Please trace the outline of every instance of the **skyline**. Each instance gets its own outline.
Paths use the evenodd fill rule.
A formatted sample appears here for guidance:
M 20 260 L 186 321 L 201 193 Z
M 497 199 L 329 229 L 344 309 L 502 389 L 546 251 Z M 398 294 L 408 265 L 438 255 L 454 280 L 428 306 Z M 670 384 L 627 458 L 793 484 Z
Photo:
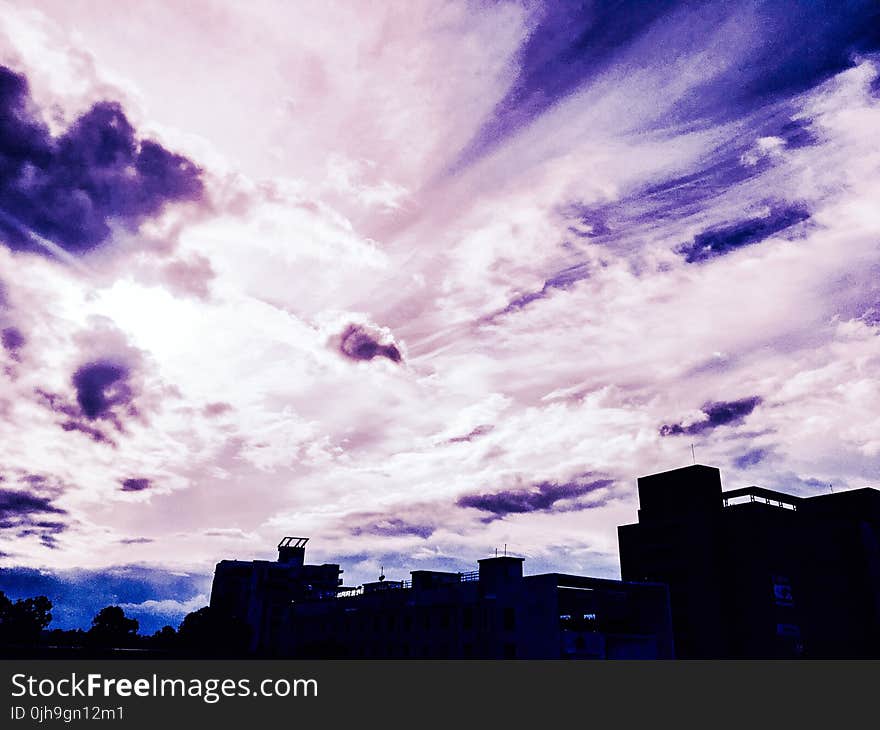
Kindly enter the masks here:
M 872 2 L 778 2 L 540 3 L 536 2 L 292 3 L 96 4 L 81 2 L 4 3 L 0 26 L 0 532 L 4 583 L 44 569 L 75 599 L 104 582 L 122 604 L 166 622 L 204 604 L 214 564 L 220 557 L 260 558 L 285 534 L 312 535 L 312 558 L 343 563 L 352 584 L 421 567 L 456 569 L 506 543 L 536 570 L 567 569 L 592 575 L 618 576 L 615 526 L 631 521 L 637 504 L 635 477 L 698 461 L 722 468 L 727 489 L 756 484 L 804 496 L 876 484 L 880 464 L 879 215 L 880 19 Z

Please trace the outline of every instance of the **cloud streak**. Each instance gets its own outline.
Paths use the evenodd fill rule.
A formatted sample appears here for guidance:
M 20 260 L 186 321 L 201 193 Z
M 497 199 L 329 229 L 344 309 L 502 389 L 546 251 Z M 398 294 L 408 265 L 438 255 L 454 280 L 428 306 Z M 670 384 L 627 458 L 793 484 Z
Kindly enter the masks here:
M 872 483 L 880 467 L 880 348 L 876 313 L 880 308 L 878 95 L 880 60 L 875 3 L 758 2 L 561 3 L 395 0 L 368 8 L 333 0 L 317 5 L 268 1 L 247 10 L 209 1 L 182 13 L 174 2 L 119 3 L 98 12 L 86 2 L 36 2 L 29 12 L 11 7 L 0 18 L 3 118 L 0 131 L 0 431 L 5 489 L 65 512 L 22 512 L 3 566 L 106 572 L 118 557 L 167 573 L 209 576 L 218 558 L 272 558 L 280 535 L 310 534 L 309 561 L 351 560 L 346 581 L 374 579 L 381 565 L 403 575 L 413 567 L 467 569 L 496 544 L 518 545 L 534 567 L 615 575 L 616 525 L 632 521 L 637 505 L 634 477 L 691 462 L 689 439 L 699 443 L 699 459 L 722 467 L 728 487 L 756 484 L 804 491 Z M 115 590 L 115 602 L 188 601 L 208 590 L 186 582 L 161 589 Z M 163 28 L 163 53 L 153 48 L 157 27 Z
M 585 504 L 578 503 L 562 506 L 558 503 L 579 498 L 609 488 L 614 480 L 602 478 L 561 483 L 551 482 L 540 482 L 526 489 L 514 489 L 495 492 L 484 492 L 462 495 L 455 503 L 460 507 L 471 508 L 490 513 L 495 518 L 501 518 L 511 514 L 519 514 L 540 511 L 582 509 L 602 505 L 602 500 L 589 502 Z

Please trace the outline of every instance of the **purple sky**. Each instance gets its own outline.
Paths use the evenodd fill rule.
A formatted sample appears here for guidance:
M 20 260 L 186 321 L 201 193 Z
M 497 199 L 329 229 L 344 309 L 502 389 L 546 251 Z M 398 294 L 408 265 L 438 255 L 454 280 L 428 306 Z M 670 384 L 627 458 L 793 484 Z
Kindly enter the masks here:
M 635 477 L 698 460 L 721 468 L 727 488 L 758 484 L 804 494 L 880 483 L 880 144 L 880 20 L 875 2 L 444 2 L 94 2 L 39 0 L 0 14 L 0 551 L 0 588 L 26 594 L 44 577 L 70 606 L 102 584 L 101 600 L 123 603 L 148 624 L 175 620 L 205 602 L 206 578 L 219 558 L 270 558 L 281 535 L 310 535 L 309 560 L 342 562 L 350 584 L 420 568 L 467 568 L 502 544 L 528 559 L 527 568 L 617 576 L 616 526 L 636 519 Z

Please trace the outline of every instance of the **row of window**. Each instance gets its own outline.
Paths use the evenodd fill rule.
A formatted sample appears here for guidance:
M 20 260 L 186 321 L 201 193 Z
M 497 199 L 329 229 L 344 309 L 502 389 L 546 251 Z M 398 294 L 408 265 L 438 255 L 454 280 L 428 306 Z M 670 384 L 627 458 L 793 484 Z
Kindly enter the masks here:
M 459 646 L 447 643 L 435 644 L 424 644 L 414 648 L 410 643 L 394 644 L 385 644 L 377 643 L 348 646 L 343 645 L 337 646 L 337 653 L 341 656 L 361 658 L 472 658 L 478 656 L 474 642 L 467 642 Z M 513 642 L 507 642 L 501 645 L 501 655 L 505 658 L 517 658 L 517 645 Z M 326 648 L 322 646 L 319 653 L 326 654 Z M 303 651 L 308 652 L 309 647 L 305 646 Z
M 479 619 L 481 630 L 491 630 L 494 624 L 494 611 L 488 610 L 478 611 L 472 606 L 464 606 L 459 613 L 454 607 L 436 608 L 420 611 L 403 613 L 365 612 L 349 609 L 344 615 L 326 616 L 308 616 L 298 615 L 293 619 L 303 626 L 306 631 L 319 632 L 326 634 L 347 633 L 355 631 L 389 632 L 421 630 L 428 631 L 434 630 L 447 631 L 459 628 L 464 631 L 470 631 L 477 628 L 475 619 Z M 501 628 L 506 631 L 515 631 L 517 623 L 515 607 L 505 607 L 501 613 Z

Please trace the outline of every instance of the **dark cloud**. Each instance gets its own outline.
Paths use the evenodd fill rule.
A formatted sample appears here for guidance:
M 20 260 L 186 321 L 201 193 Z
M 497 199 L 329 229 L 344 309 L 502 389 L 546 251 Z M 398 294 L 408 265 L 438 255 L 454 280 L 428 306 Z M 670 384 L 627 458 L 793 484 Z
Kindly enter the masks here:
M 67 529 L 67 523 L 56 521 L 33 521 L 29 526 L 22 529 L 17 532 L 17 537 L 22 538 L 30 536 L 38 536 L 42 544 L 46 547 L 52 549 L 56 549 L 58 545 L 56 536 Z
M 800 108 L 792 102 L 774 106 L 749 120 L 749 134 L 723 140 L 694 168 L 684 173 L 639 187 L 618 200 L 604 204 L 572 202 L 560 207 L 559 213 L 573 224 L 568 229 L 580 236 L 582 230 L 589 229 L 589 237 L 595 242 L 607 246 L 613 245 L 632 246 L 631 241 L 640 239 L 640 231 L 656 232 L 658 224 L 671 221 L 681 226 L 689 216 L 701 216 L 708 203 L 762 174 L 779 161 L 769 155 L 754 157 L 755 142 L 760 137 L 777 136 L 786 139 L 786 146 L 804 146 L 810 133 L 809 120 L 794 120 Z M 749 205 L 765 205 L 766 201 L 749 199 Z M 744 159 L 754 156 L 753 164 L 745 164 Z M 781 202 L 776 208 L 793 207 Z
M 24 470 L 16 469 L 9 476 L 12 478 L 8 480 L 6 476 L 0 476 L 0 482 L 6 481 L 17 482 L 22 488 L 30 493 L 55 498 L 66 490 L 66 484 L 60 479 L 54 476 L 40 473 L 30 473 Z
M 86 435 L 97 443 L 104 443 L 114 447 L 116 446 L 116 442 L 105 433 L 102 429 L 94 427 L 77 420 L 70 420 L 62 423 L 61 428 L 67 432 L 79 432 Z
M 97 443 L 105 443 L 111 446 L 116 446 L 115 442 L 100 428 L 88 422 L 88 418 L 84 414 L 80 406 L 68 402 L 62 395 L 38 388 L 34 390 L 39 401 L 53 412 L 66 417 L 60 424 L 61 428 L 67 432 L 81 432 Z M 116 420 L 117 429 L 121 429 L 120 422 Z
M 151 484 L 151 480 L 146 478 L 128 478 L 121 481 L 122 491 L 129 492 L 133 492 L 142 491 L 150 488 Z
M 712 402 L 704 404 L 701 409 L 705 415 L 706 419 L 684 426 L 677 424 L 664 424 L 660 429 L 661 436 L 682 435 L 698 435 L 724 425 L 735 425 L 739 423 L 755 409 L 763 401 L 760 397 L 754 396 L 727 402 Z
M 468 494 L 460 497 L 456 503 L 459 507 L 473 508 L 490 513 L 497 518 L 510 514 L 527 513 L 539 511 L 552 511 L 558 501 L 575 499 L 613 485 L 613 479 L 597 479 L 559 483 L 555 482 L 540 482 L 528 489 L 520 490 L 505 490 L 497 492 Z M 583 508 L 594 505 L 592 503 L 578 507 Z
M 138 544 L 146 544 L 151 543 L 156 541 L 153 538 L 139 537 L 137 538 L 128 538 L 120 539 L 119 543 L 127 545 Z
M 0 331 L 0 343 L 5 351 L 14 359 L 18 359 L 20 349 L 24 346 L 26 339 L 19 329 L 15 327 L 7 327 Z
M 8 527 L 14 522 L 24 517 L 36 514 L 64 514 L 65 511 L 53 505 L 50 499 L 23 492 L 5 489 L 0 489 L 0 527 Z
M 800 104 L 784 102 L 749 117 L 748 133 L 723 140 L 692 169 L 687 172 L 641 186 L 608 203 L 589 203 L 570 201 L 560 206 L 557 212 L 568 224 L 569 233 L 590 242 L 622 252 L 639 250 L 643 241 L 672 234 L 673 230 L 692 225 L 691 219 L 704 226 L 703 217 L 707 206 L 737 190 L 740 209 L 751 210 L 768 206 L 767 200 L 755 198 L 754 187 L 745 185 L 785 160 L 785 155 L 758 155 L 755 145 L 758 138 L 773 136 L 783 138 L 786 150 L 820 142 L 808 119 L 802 118 Z M 677 248 L 678 253 L 683 254 L 694 262 L 763 239 L 787 226 L 809 216 L 804 205 L 779 202 L 771 205 L 771 212 L 766 218 L 757 215 L 733 224 L 724 222 Z M 541 291 L 531 293 L 511 303 L 511 309 L 545 296 L 553 289 L 568 288 L 574 281 L 590 276 L 590 265 L 583 263 L 568 268 L 548 280 Z
M 127 367 L 119 363 L 104 361 L 96 361 L 82 366 L 73 375 L 72 382 L 76 390 L 77 401 L 84 415 L 91 420 L 108 416 L 114 406 L 131 404 L 133 392 L 127 382 L 129 371 Z
M 22 538 L 32 536 L 38 536 L 45 547 L 55 548 L 57 542 L 55 536 L 67 529 L 67 524 L 60 521 L 47 519 L 47 515 L 66 515 L 66 511 L 53 505 L 51 498 L 26 492 L 0 488 L 0 531 L 12 530 L 17 537 Z
M 756 448 L 748 451 L 739 456 L 734 459 L 734 465 L 740 469 L 746 469 L 762 462 L 769 454 L 768 450 L 761 448 Z
M 541 289 L 523 294 L 511 300 L 504 309 L 489 316 L 486 320 L 491 321 L 500 316 L 522 309 L 535 301 L 547 298 L 554 290 L 567 290 L 573 287 L 578 281 L 588 278 L 590 274 L 589 266 L 585 264 L 578 264 L 561 270 L 552 276 L 546 279 Z
M 79 408 L 66 402 L 62 396 L 56 393 L 52 393 L 41 388 L 36 388 L 34 392 L 41 403 L 52 411 L 59 414 L 72 417 L 81 415 Z
M 780 232 L 808 219 L 810 216 L 804 206 L 775 207 L 766 217 L 754 218 L 709 230 L 695 236 L 692 242 L 681 246 L 677 250 L 688 263 L 698 263 L 762 241 Z
M 400 351 L 394 343 L 382 343 L 380 335 L 363 326 L 354 324 L 349 326 L 342 332 L 339 348 L 343 355 L 354 360 L 371 360 L 377 357 L 384 357 L 396 363 L 400 362 L 402 358 Z
M 869 307 L 863 312 L 860 318 L 867 325 L 876 327 L 880 325 L 880 303 L 875 307 Z
M 0 65 L 0 236 L 13 250 L 45 251 L 34 239 L 33 234 L 53 242 L 71 254 L 82 254 L 95 248 L 109 238 L 112 222 L 134 231 L 143 220 L 160 212 L 167 202 L 198 199 L 202 192 L 201 170 L 188 159 L 170 152 L 155 142 L 139 139 L 119 104 L 105 101 L 96 104 L 78 119 L 59 137 L 53 137 L 48 128 L 35 112 L 25 77 Z
M 592 239 L 604 236 L 611 232 L 606 213 L 602 206 L 589 206 L 575 202 L 562 207 L 560 213 L 566 218 L 573 221 L 567 230 L 578 238 Z
M 357 517 L 364 522 L 351 528 L 350 532 L 353 536 L 372 535 L 391 537 L 402 536 L 416 536 L 426 540 L 435 532 L 436 527 L 424 521 L 418 521 L 400 517 L 390 516 L 385 516 L 380 513 Z
M 821 140 L 817 133 L 811 125 L 809 120 L 799 118 L 788 121 L 780 128 L 775 136 L 781 137 L 785 142 L 786 149 L 797 149 L 818 144 Z

